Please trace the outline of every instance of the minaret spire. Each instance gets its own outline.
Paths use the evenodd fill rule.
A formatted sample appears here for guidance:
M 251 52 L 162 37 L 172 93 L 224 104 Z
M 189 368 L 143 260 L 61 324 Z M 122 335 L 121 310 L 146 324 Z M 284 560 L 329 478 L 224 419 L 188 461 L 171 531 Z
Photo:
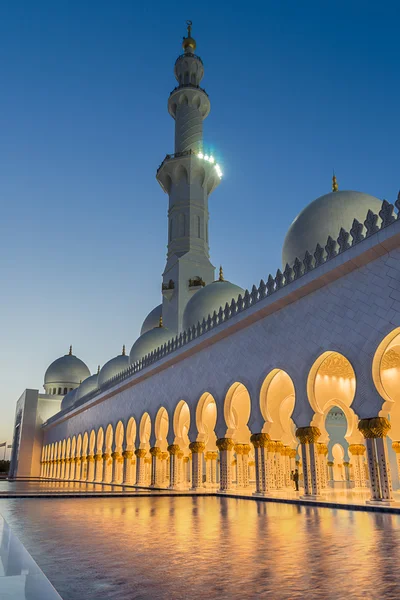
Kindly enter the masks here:
M 184 51 L 175 62 L 174 72 L 177 84 L 168 99 L 168 110 L 175 122 L 175 154 L 167 154 L 157 172 L 157 178 L 162 188 L 169 195 L 168 224 L 168 245 L 167 262 L 163 275 L 163 306 L 162 311 L 163 325 L 173 333 L 181 333 L 183 312 L 188 301 L 198 289 L 190 285 L 189 281 L 200 279 L 207 284 L 214 281 L 214 268 L 209 259 L 208 230 L 209 213 L 208 208 L 209 195 L 219 185 L 222 175 L 221 170 L 214 157 L 205 146 L 203 140 L 203 122 L 210 112 L 210 101 L 208 95 L 200 85 L 205 72 L 201 58 L 195 54 L 196 42 L 192 36 L 192 22 L 187 20 L 187 37 L 183 38 L 182 46 Z
M 337 192 L 339 189 L 336 176 L 334 171 L 333 170 L 332 185 L 332 192 Z

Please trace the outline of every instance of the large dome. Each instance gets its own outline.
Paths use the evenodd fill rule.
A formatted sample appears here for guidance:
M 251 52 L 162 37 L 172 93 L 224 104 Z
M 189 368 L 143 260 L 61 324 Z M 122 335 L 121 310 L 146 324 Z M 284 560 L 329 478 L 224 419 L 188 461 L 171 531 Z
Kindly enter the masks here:
M 214 311 L 218 312 L 221 306 L 223 309 L 228 301 L 229 305 L 233 298 L 237 299 L 240 294 L 244 295 L 244 290 L 240 287 L 228 281 L 218 280 L 202 288 L 194 294 L 187 304 L 184 311 L 183 318 L 183 329 L 186 330 L 199 322 L 203 322 L 203 318 L 207 319 L 209 315 L 213 315 Z
M 162 315 L 162 303 L 153 309 L 147 316 L 144 321 L 142 325 L 140 335 L 142 335 L 153 328 L 158 327 L 160 318 Z
M 150 353 L 165 344 L 168 340 L 172 339 L 173 335 L 170 330 L 162 326 L 158 326 L 143 334 L 136 340 L 131 349 L 129 359 L 131 364 L 143 358 Z
M 129 357 L 125 353 L 125 345 L 122 350 L 122 354 L 115 357 L 108 361 L 102 368 L 99 373 L 98 378 L 98 387 L 100 387 L 107 381 L 116 375 L 120 373 L 126 369 L 129 365 Z
M 292 265 L 296 257 L 303 261 L 306 251 L 313 254 L 318 243 L 324 248 L 329 236 L 336 240 L 342 227 L 349 232 L 352 226 L 354 218 L 361 222 L 365 220 L 369 208 L 376 214 L 381 209 L 382 203 L 379 199 L 368 194 L 354 191 L 334 191 L 318 198 L 312 202 L 298 215 L 289 228 L 284 241 L 282 252 L 282 263 L 284 268 L 286 264 Z
M 46 371 L 44 379 L 44 384 L 49 386 L 58 384 L 62 387 L 67 386 L 65 387 L 77 386 L 83 380 L 90 376 L 90 371 L 84 362 L 72 354 L 72 347 L 70 353 L 57 359 L 50 365 Z
M 87 394 L 97 389 L 98 385 L 97 380 L 98 382 L 98 375 L 97 373 L 85 379 L 81 384 L 75 391 L 76 392 L 75 396 L 74 401 L 75 402 Z
M 76 397 L 76 392 L 78 388 L 75 388 L 67 393 L 64 397 L 61 402 L 60 410 L 64 410 L 74 404 Z

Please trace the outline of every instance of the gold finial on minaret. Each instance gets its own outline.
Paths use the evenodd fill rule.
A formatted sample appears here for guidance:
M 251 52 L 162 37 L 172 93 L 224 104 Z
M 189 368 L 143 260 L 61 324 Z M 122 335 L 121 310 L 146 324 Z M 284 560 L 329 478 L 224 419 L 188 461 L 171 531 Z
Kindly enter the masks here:
M 100 365 L 98 365 L 97 375 L 98 374 L 100 373 Z
M 337 192 L 339 189 L 335 172 L 333 172 L 332 183 L 332 192 Z
M 224 278 L 222 264 L 219 269 L 219 277 L 218 281 L 222 282 L 225 281 Z
M 187 35 L 186 39 L 184 36 L 182 46 L 185 51 L 188 49 L 188 51 L 193 53 L 196 48 L 196 41 L 192 38 L 191 34 L 192 28 L 192 22 L 191 20 L 187 20 Z
M 71 357 L 72 353 L 72 345 L 70 345 L 69 350 L 69 354 Z
M 122 348 L 122 355 L 125 356 L 126 352 L 125 345 L 125 343 Z
M 159 322 L 159 327 L 162 328 L 163 326 L 163 320 L 162 315 L 160 315 Z

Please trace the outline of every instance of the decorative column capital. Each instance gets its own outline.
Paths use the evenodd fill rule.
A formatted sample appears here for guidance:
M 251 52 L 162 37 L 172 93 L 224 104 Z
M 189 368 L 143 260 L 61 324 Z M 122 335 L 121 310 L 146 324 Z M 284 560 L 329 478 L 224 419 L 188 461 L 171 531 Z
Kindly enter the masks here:
M 109 460 L 107 459 L 111 458 L 111 455 L 108 453 L 104 453 L 103 452 L 102 457 L 104 460 Z
M 150 458 L 145 458 L 144 460 L 145 464 L 151 464 L 152 459 Z
M 162 460 L 167 460 L 169 456 L 168 452 L 162 452 L 161 457 Z
M 91 463 L 95 461 L 94 456 L 95 455 L 88 455 L 87 457 L 87 461 Z
M 157 447 L 152 447 L 151 449 L 150 447 L 150 452 L 151 456 L 158 457 L 160 457 L 162 453 L 161 448 Z
M 122 454 L 123 458 L 131 459 L 133 456 L 133 451 L 124 450 Z
M 327 455 L 328 453 L 328 447 L 326 444 L 322 443 L 317 443 L 317 453 L 320 455 Z
M 270 437 L 268 434 L 264 433 L 255 433 L 257 434 L 252 434 L 250 438 L 250 442 L 253 444 L 254 448 L 267 447 L 267 444 L 269 440 L 270 442 Z
M 272 440 L 268 440 L 265 447 L 266 447 L 268 452 L 275 452 L 276 448 L 276 442 Z M 262 447 L 264 446 L 259 446 Z
M 184 464 L 185 463 L 188 463 L 189 461 L 189 457 L 187 456 L 186 455 L 183 459 Z
M 395 441 L 393 442 L 392 443 L 392 448 L 395 453 L 398 454 L 400 453 L 400 441 Z
M 184 456 L 184 452 L 180 450 L 177 454 L 178 459 L 182 459 Z
M 361 432 L 365 439 L 380 438 L 386 437 L 387 433 L 392 428 L 388 419 L 384 417 L 375 417 L 368 419 L 361 419 L 358 424 L 358 428 Z
M 95 454 L 94 456 L 94 460 L 97 461 L 103 460 L 102 459 L 102 455 L 100 452 L 99 454 Z
M 234 449 L 237 455 L 242 455 L 243 453 L 243 444 L 235 444 Z
M 173 444 L 168 446 L 167 451 L 172 455 L 176 455 L 180 452 L 180 448 L 179 445 L 175 444 Z
M 251 449 L 249 444 L 243 444 L 242 447 L 243 451 L 243 455 L 248 455 L 250 453 Z
M 362 444 L 351 444 L 348 449 L 351 454 L 354 455 L 363 455 L 366 451 L 366 447 Z
M 216 440 L 216 444 L 220 452 L 221 451 L 229 451 L 233 449 L 235 445 L 233 439 L 229 438 L 220 438 Z
M 334 466 L 334 462 L 332 461 L 328 461 L 327 463 L 329 467 L 333 467 Z
M 299 439 L 301 444 L 311 444 L 316 443 L 318 439 L 321 435 L 320 429 L 312 425 L 307 427 L 301 427 L 296 430 L 296 435 Z
M 290 450 L 289 457 L 291 458 L 295 458 L 297 453 L 296 449 L 294 449 L 290 448 Z
M 113 453 L 112 451 L 111 458 L 114 459 L 118 459 L 121 455 L 118 451 L 114 451 Z
M 139 458 L 144 458 L 146 456 L 147 452 L 147 450 L 145 449 L 136 449 L 135 451 L 135 455 Z
M 346 462 L 348 461 L 344 462 L 343 461 L 343 466 L 348 467 L 350 466 L 350 462 Z
M 275 441 L 275 451 L 281 454 L 284 454 L 284 444 L 280 441 Z
M 196 454 L 203 453 L 205 449 L 205 443 L 201 442 L 193 442 L 189 444 L 189 448 L 193 454 Z

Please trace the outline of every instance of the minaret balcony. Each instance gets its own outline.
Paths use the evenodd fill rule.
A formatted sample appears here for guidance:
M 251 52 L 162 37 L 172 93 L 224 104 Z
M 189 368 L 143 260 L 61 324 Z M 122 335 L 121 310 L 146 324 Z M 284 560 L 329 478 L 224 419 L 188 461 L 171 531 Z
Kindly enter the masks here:
M 208 97 L 209 97 L 205 89 L 198 85 L 187 83 L 189 84 L 181 84 L 177 86 L 171 91 L 170 96 L 171 97 L 176 91 L 184 89 L 189 89 L 198 90 L 202 92 Z
M 178 57 L 175 62 L 175 65 L 180 61 L 186 58 L 196 59 L 197 60 L 203 65 L 203 62 L 201 58 L 197 55 L 193 53 L 186 52 L 178 56 Z
M 182 174 L 182 166 L 186 174 L 188 183 L 191 184 L 194 176 L 198 175 L 198 167 L 202 167 L 204 175 L 203 185 L 207 190 L 209 194 L 218 186 L 222 177 L 222 172 L 220 166 L 211 155 L 204 154 L 200 151 L 196 152 L 192 149 L 185 151 L 172 154 L 167 154 L 160 166 L 158 167 L 156 177 L 162 188 L 169 195 L 172 184 L 177 184 Z

